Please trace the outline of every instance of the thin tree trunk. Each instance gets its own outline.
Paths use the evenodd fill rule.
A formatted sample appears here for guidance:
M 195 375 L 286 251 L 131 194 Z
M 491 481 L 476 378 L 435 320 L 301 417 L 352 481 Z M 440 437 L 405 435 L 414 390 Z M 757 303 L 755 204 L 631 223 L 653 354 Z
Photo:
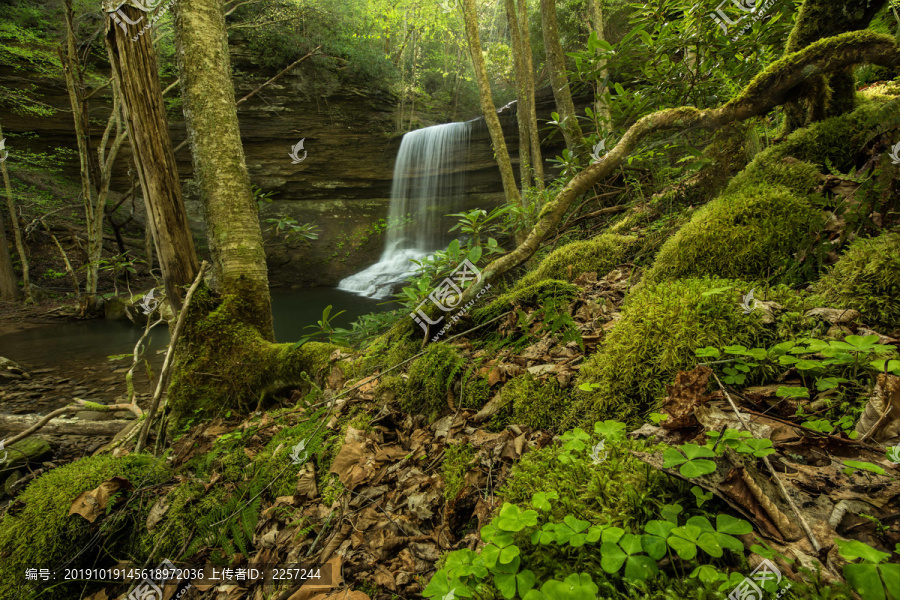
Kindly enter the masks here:
M 4 185 L 7 202 L 7 207 L 9 211 L 11 220 L 11 228 L 13 232 L 16 247 L 20 260 L 22 269 L 25 300 L 29 303 L 33 302 L 31 291 L 28 260 L 15 205 L 12 193 L 12 189 L 5 160 L 0 164 Z M 1 240 L 4 246 L 3 254 L 5 254 L 8 260 L 9 254 L 4 231 Z M 3 136 L 2 127 L 0 127 L 0 139 L 4 139 Z M 0 219 L 0 230 L 3 229 L 2 219 Z M 15 280 L 13 275 L 12 282 L 15 290 Z M 12 266 L 10 263 L 10 271 L 12 271 Z M 4 287 L 8 286 L 8 280 Z M 13 297 L 17 297 L 17 292 Z
M 611 116 L 609 107 L 606 96 L 607 90 L 607 85 L 609 74 L 608 70 L 605 68 L 601 70 L 600 75 L 603 81 L 597 83 L 595 90 L 595 113 L 603 123 L 604 129 L 608 130 L 611 126 Z M 599 40 L 605 41 L 605 27 L 602 9 L 601 0 L 587 0 L 592 29 L 596 34 Z
M 492 140 L 497 162 L 499 167 L 506 199 L 511 204 L 522 205 L 522 200 L 517 187 L 513 170 L 502 129 L 493 100 L 479 36 L 478 23 L 475 0 L 463 0 L 463 10 L 468 43 L 480 96 L 482 109 Z
M 181 0 L 176 7 L 175 25 L 185 119 L 193 158 L 195 177 L 199 184 L 201 199 L 205 210 L 208 236 L 213 263 L 223 293 L 239 296 L 245 308 L 242 318 L 256 328 L 264 340 L 275 341 L 265 255 L 256 206 L 254 202 L 240 138 L 222 0 Z
M 14 302 L 18 300 L 18 291 L 15 273 L 13 267 L 5 231 L 5 225 L 1 209 L 0 212 L 0 299 L 9 302 Z
M 542 27 L 548 67 L 552 88 L 566 146 L 573 155 L 578 155 L 583 135 L 577 119 L 566 72 L 564 55 L 559 39 L 556 8 L 554 0 L 540 0 L 541 7 Z
M 57 248 L 64 262 L 66 269 L 72 280 L 76 298 L 80 304 L 81 296 L 80 285 L 75 271 L 69 259 L 67 254 L 56 236 L 52 232 L 46 222 L 42 218 L 40 221 L 46 231 L 50 236 Z
M 527 117 L 529 122 L 530 150 L 531 161 L 536 187 L 540 190 L 544 190 L 544 174 L 542 154 L 540 144 L 540 133 L 538 128 L 536 111 L 534 72 L 531 45 L 530 29 L 527 11 L 527 0 L 518 0 L 518 19 L 522 48 L 525 92 L 524 96 L 527 103 Z
M 528 117 L 526 94 L 525 87 L 524 56 L 515 5 L 515 0 L 505 0 L 505 5 L 511 40 L 513 60 L 516 80 L 517 106 L 516 114 L 519 132 L 519 154 L 521 187 L 523 191 L 532 185 L 532 172 L 530 154 L 530 124 Z
M 114 75 L 121 90 L 128 134 L 130 138 L 153 237 L 168 298 L 174 308 L 180 309 L 182 287 L 190 285 L 200 268 L 183 201 L 177 167 L 171 142 L 158 71 L 156 53 L 149 36 L 140 36 L 136 41 L 109 20 L 107 25 L 106 40 Z M 119 9 L 136 21 L 143 13 L 127 3 Z

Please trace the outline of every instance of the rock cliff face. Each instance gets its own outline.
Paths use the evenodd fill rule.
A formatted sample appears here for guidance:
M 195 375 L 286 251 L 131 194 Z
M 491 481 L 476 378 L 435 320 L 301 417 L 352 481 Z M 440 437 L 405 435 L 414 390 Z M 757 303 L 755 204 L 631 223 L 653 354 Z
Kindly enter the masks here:
M 245 156 L 252 183 L 265 192 L 272 192 L 273 201 L 262 208 L 261 219 L 288 217 L 318 224 L 319 239 L 306 244 L 287 244 L 268 233 L 269 276 L 274 286 L 302 286 L 331 285 L 377 261 L 384 239 L 375 224 L 387 216 L 393 167 L 402 136 L 397 127 L 399 101 L 391 94 L 358 87 L 329 74 L 305 68 L 303 63 L 238 107 Z M 32 151 L 53 152 L 53 148 L 76 148 L 64 81 L 25 79 L 22 72 L 0 66 L 0 86 L 20 88 L 37 83 L 43 102 L 61 110 L 48 117 L 25 117 L 13 114 L 3 114 L 4 130 L 14 135 L 33 131 L 38 137 L 15 139 L 15 145 Z M 502 187 L 486 127 L 482 121 L 473 128 L 467 170 L 467 206 L 490 208 L 503 200 Z M 193 182 L 190 149 L 186 147 L 176 154 L 188 211 L 200 251 L 204 252 L 203 220 Z M 231 47 L 237 99 L 245 96 L 273 75 L 260 73 L 245 50 L 239 45 Z M 123 194 L 131 187 L 131 152 L 126 143 L 116 164 L 112 190 Z M 98 143 L 110 104 L 108 90 L 103 90 L 92 100 L 92 114 L 97 119 L 93 134 Z M 518 143 L 513 108 L 501 112 L 507 143 L 515 162 Z M 170 134 L 176 147 L 186 136 L 178 100 L 170 110 Z M 63 157 L 64 176 L 78 180 L 77 158 Z M 303 138 L 306 158 L 296 165 L 289 156 L 292 147 Z M 549 114 L 551 102 L 541 101 L 542 112 Z M 140 202 L 136 203 L 140 219 L 144 213 Z M 177 89 L 168 94 L 166 99 L 177 98 Z M 428 123 L 429 115 L 416 115 Z

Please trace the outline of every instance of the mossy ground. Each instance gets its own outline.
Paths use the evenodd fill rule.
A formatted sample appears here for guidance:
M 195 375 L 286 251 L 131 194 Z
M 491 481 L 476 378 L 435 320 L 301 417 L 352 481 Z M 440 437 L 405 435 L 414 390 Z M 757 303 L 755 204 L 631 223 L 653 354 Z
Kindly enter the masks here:
M 886 233 L 876 238 L 860 239 L 853 242 L 835 265 L 819 282 L 816 289 L 827 303 L 838 308 L 857 309 L 866 321 L 874 325 L 886 327 L 891 331 L 900 327 L 900 233 Z
M 536 429 L 557 429 L 561 420 L 572 401 L 571 393 L 561 388 L 556 379 L 552 377 L 542 381 L 527 373 L 516 377 L 504 385 L 500 392 L 500 403 L 505 407 L 495 418 L 493 425 L 496 428 L 503 427 L 507 424 L 521 424 Z
M 548 279 L 570 281 L 584 272 L 596 272 L 601 277 L 626 259 L 631 245 L 636 241 L 636 237 L 611 234 L 604 234 L 591 239 L 574 242 L 561 247 L 550 253 L 535 270 L 531 271 L 517 283 L 517 289 L 523 289 Z
M 416 414 L 424 414 L 432 418 L 444 409 L 448 408 L 448 394 L 454 381 L 462 371 L 465 361 L 457 349 L 443 342 L 439 342 L 429 345 L 424 355 L 411 362 L 405 391 L 401 401 L 401 406 L 405 411 Z
M 742 281 L 714 278 L 690 278 L 675 281 L 638 286 L 626 300 L 620 320 L 591 358 L 581 367 L 578 383 L 597 384 L 592 392 L 582 392 L 564 421 L 564 426 L 591 422 L 604 418 L 636 421 L 637 417 L 652 411 L 665 394 L 665 385 L 672 381 L 678 370 L 693 368 L 697 361 L 695 348 L 740 344 L 750 347 L 763 346 L 785 332 L 776 324 L 764 325 L 759 310 L 746 315 L 739 308 L 740 298 L 754 286 Z M 774 299 L 791 311 L 779 316 L 794 328 L 800 328 L 805 324 L 799 316 L 803 300 L 788 289 L 770 290 L 768 299 Z M 757 289 L 757 297 L 763 300 L 766 294 Z
M 498 317 L 504 313 L 510 311 L 515 305 L 526 305 L 539 306 L 549 298 L 564 299 L 574 299 L 581 290 L 576 285 L 559 280 L 550 279 L 528 285 L 518 284 L 492 301 L 486 306 L 477 308 L 472 311 L 472 315 L 476 322 L 483 323 Z
M 146 558 L 146 550 L 134 544 L 129 529 L 134 522 L 142 523 L 156 498 L 154 494 L 135 492 L 126 495 L 127 503 L 110 506 L 112 513 L 101 517 L 93 525 L 79 515 L 68 515 L 69 508 L 79 494 L 95 488 L 113 476 L 127 479 L 137 490 L 166 481 L 172 475 L 164 460 L 141 455 L 127 455 L 119 459 L 105 454 L 82 459 L 51 471 L 32 482 L 16 500 L 23 506 L 9 510 L 0 523 L 0 597 L 13 598 L 23 581 L 26 568 L 60 569 L 62 565 L 74 568 L 110 566 L 121 558 L 137 563 Z M 41 591 L 49 598 L 69 598 L 78 593 L 79 583 L 58 585 L 48 592 L 45 583 Z

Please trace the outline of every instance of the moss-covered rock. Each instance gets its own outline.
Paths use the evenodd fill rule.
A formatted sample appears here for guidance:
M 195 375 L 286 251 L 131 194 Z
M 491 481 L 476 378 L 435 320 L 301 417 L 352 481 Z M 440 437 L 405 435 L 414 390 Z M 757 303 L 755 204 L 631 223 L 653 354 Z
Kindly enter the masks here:
M 277 344 L 267 341 L 241 317 L 250 308 L 237 296 L 216 297 L 207 289 L 201 286 L 195 294 L 182 336 L 178 341 L 168 399 L 173 415 L 173 426 L 177 426 L 186 416 L 196 414 L 209 418 L 229 408 L 246 411 L 255 407 L 267 390 L 290 384 L 302 385 L 304 374 L 314 379 L 325 374 L 334 345 L 309 341 L 296 349 L 289 343 Z
M 822 295 L 825 301 L 838 308 L 850 308 L 858 310 L 869 323 L 893 329 L 900 328 L 900 233 L 886 233 L 876 238 L 860 239 L 853 242 L 835 265 L 817 284 L 816 291 Z
M 5 514 L 0 524 L 0 598 L 27 597 L 29 588 L 23 588 L 25 568 L 56 569 L 65 564 L 71 568 L 111 566 L 130 550 L 118 538 L 131 534 L 126 530 L 136 521 L 142 523 L 156 496 L 135 496 L 129 500 L 128 508 L 120 511 L 121 505 L 110 515 L 103 517 L 99 535 L 97 528 L 101 521 L 91 524 L 82 516 L 68 514 L 73 501 L 81 493 L 95 488 L 112 477 L 122 477 L 138 488 L 165 482 L 171 474 L 164 460 L 138 454 L 119 458 L 103 455 L 85 458 L 51 471 L 33 481 L 16 500 L 23 505 Z M 70 598 L 82 584 L 68 584 L 58 582 L 51 590 L 45 582 L 38 582 L 34 588 L 48 598 Z M 17 597 L 17 590 L 24 592 Z
M 465 476 L 469 469 L 471 463 L 475 456 L 474 448 L 468 443 L 451 445 L 446 448 L 444 458 L 441 466 L 441 470 L 444 481 L 444 496 L 447 501 L 453 501 L 463 488 L 465 483 Z
M 509 423 L 522 424 L 535 429 L 555 429 L 565 414 L 571 403 L 571 396 L 561 388 L 554 377 L 541 382 L 529 373 L 518 376 L 507 382 L 501 390 L 501 404 L 509 410 Z
M 717 276 L 727 278 L 794 282 L 799 276 L 794 255 L 809 245 L 814 232 L 818 231 L 822 216 L 806 199 L 793 194 L 782 186 L 743 188 L 740 193 L 719 197 L 696 212 L 691 220 L 664 244 L 646 278 L 648 282 L 696 276 Z
M 574 242 L 561 247 L 550 253 L 537 268 L 522 278 L 516 287 L 522 289 L 548 279 L 569 280 L 576 278 L 583 272 L 597 272 L 601 277 L 626 259 L 630 247 L 637 239 L 633 236 L 624 236 L 612 234 L 603 234 L 592 239 Z
M 626 299 L 621 319 L 597 351 L 581 368 L 578 383 L 595 384 L 593 392 L 580 392 L 563 425 L 589 423 L 602 418 L 635 419 L 640 415 L 652 411 L 665 394 L 665 385 L 671 383 L 678 370 L 693 368 L 697 361 L 695 349 L 707 346 L 742 345 L 749 347 L 765 346 L 778 336 L 778 324 L 764 325 L 761 310 L 745 315 L 739 308 L 741 294 L 749 291 L 753 285 L 741 281 L 712 278 L 691 278 L 642 286 Z M 768 298 L 757 289 L 757 299 L 773 299 L 786 308 L 803 311 L 802 300 L 788 289 L 770 290 Z
M 408 412 L 432 417 L 448 406 L 447 401 L 448 393 L 455 379 L 464 366 L 464 359 L 455 348 L 444 342 L 438 342 L 429 345 L 423 355 L 412 362 L 408 374 L 406 389 L 401 401 L 401 407 Z

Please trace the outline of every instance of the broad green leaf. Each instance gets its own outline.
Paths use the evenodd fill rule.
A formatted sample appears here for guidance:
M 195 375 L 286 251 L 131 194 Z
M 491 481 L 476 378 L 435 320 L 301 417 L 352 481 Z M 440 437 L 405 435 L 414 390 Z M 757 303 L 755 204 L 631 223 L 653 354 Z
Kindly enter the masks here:
M 663 468 L 672 468 L 686 462 L 687 460 L 683 454 L 673 448 L 668 448 L 663 454 L 664 463 L 663 464 Z
M 862 542 L 855 540 L 846 540 L 835 538 L 835 542 L 838 547 L 840 555 L 847 560 L 851 561 L 861 557 L 865 561 L 873 563 L 879 563 L 889 558 L 890 554 L 882 552 Z
M 883 585 L 878 572 L 878 566 L 870 563 L 855 564 L 849 563 L 843 566 L 843 573 L 847 582 L 860 596 L 866 600 L 885 600 L 885 594 Z
M 502 564 L 508 564 L 512 562 L 520 553 L 520 549 L 516 545 L 511 545 L 502 549 L 499 556 L 499 562 Z
M 684 463 L 679 469 L 679 471 L 684 477 L 691 478 L 702 476 L 715 472 L 716 468 L 716 463 L 712 461 L 703 459 L 697 459 Z
M 709 565 L 702 565 L 694 569 L 694 570 L 689 576 L 698 578 L 703 582 L 709 584 L 719 580 L 719 572 L 713 567 Z
M 861 461 L 843 461 L 843 464 L 847 466 L 852 468 L 865 470 L 881 475 L 885 474 L 885 470 L 881 467 L 872 463 Z
M 717 538 L 717 535 L 713 533 L 702 533 L 697 541 L 697 546 L 701 548 L 703 551 L 712 556 L 718 558 L 723 555 L 723 550 Z
M 732 535 L 743 535 L 751 533 L 753 530 L 752 526 L 748 521 L 723 513 L 716 516 L 716 529 L 718 532 Z
M 578 519 L 571 515 L 566 515 L 563 520 L 565 524 L 573 530 L 579 533 L 587 529 L 590 525 L 590 521 L 583 521 Z
M 516 576 L 513 574 L 495 574 L 493 580 L 494 584 L 506 600 L 507 599 L 512 599 L 516 594 Z
M 618 543 L 621 548 L 629 555 L 633 555 L 642 551 L 642 547 L 641 538 L 642 536 L 629 533 L 626 533 Z
M 608 573 L 612 574 L 617 572 L 622 567 L 628 555 L 617 544 L 609 542 L 604 542 L 601 546 L 601 567 Z
M 501 550 L 500 548 L 492 544 L 488 544 L 482 549 L 481 553 L 486 566 L 490 569 L 494 569 L 500 556 Z
M 894 563 L 889 564 L 879 564 L 878 569 L 888 594 L 894 600 L 900 600 L 900 564 Z
M 668 545 L 684 560 L 691 560 L 697 555 L 697 547 L 692 541 L 676 536 L 670 536 L 667 540 Z
M 623 575 L 626 580 L 644 580 L 648 579 L 654 575 L 659 571 L 656 560 L 648 556 L 639 555 L 637 556 L 629 556 L 626 561 L 624 574 Z
M 541 492 L 535 493 L 532 497 L 532 505 L 536 508 L 542 511 L 547 511 L 551 509 L 551 504 L 549 501 L 552 499 L 558 499 L 558 494 L 555 490 L 547 492 Z
M 535 574 L 530 570 L 524 570 L 516 575 L 519 595 L 524 597 L 528 591 L 534 587 L 536 580 Z
M 625 533 L 623 529 L 616 527 L 610 527 L 603 530 L 601 537 L 602 541 L 605 543 L 609 542 L 612 543 L 618 542 Z

